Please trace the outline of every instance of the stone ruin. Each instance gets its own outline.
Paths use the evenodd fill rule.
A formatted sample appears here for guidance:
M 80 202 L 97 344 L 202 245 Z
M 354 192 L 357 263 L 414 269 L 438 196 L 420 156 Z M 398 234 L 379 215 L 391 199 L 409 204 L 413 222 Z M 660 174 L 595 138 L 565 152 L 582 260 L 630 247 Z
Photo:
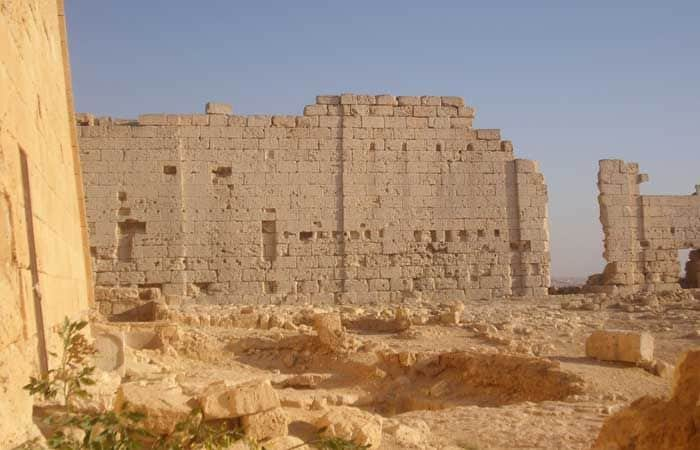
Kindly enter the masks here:
M 700 189 L 688 196 L 641 196 L 638 184 L 647 180 L 635 164 L 614 160 L 601 161 L 599 177 L 601 214 L 608 265 L 588 286 L 614 295 L 553 296 L 503 304 L 468 300 L 548 294 L 549 276 L 546 185 L 534 162 L 514 158 L 511 144 L 496 130 L 472 129 L 474 110 L 457 97 L 321 96 L 299 116 L 235 116 L 227 105 L 210 104 L 202 115 L 143 115 L 135 122 L 79 115 L 80 154 L 76 135 L 63 3 L 59 2 L 11 2 L 0 10 L 0 68 L 7 79 L 0 128 L 0 448 L 21 448 L 50 434 L 39 427 L 58 404 L 32 397 L 22 386 L 58 367 L 61 322 L 89 318 L 97 383 L 74 406 L 83 413 L 118 411 L 133 407 L 146 414 L 144 425 L 157 434 L 169 433 L 199 405 L 211 423 L 225 422 L 272 450 L 305 449 L 309 432 L 389 449 L 454 450 L 482 441 L 490 448 L 574 448 L 619 449 L 700 448 L 700 350 L 687 352 L 678 359 L 671 397 L 650 374 L 669 379 L 674 366 L 666 362 L 700 339 L 700 289 L 640 296 L 627 293 L 697 287 L 700 276 Z M 679 279 L 678 249 L 692 249 L 683 281 Z M 177 304 L 176 300 L 190 297 L 242 304 Z M 164 295 L 173 302 L 143 302 Z M 624 330 L 602 329 L 623 324 Z
M 171 298 L 205 297 L 210 300 L 256 304 L 277 300 L 290 303 L 389 302 L 412 296 L 441 300 L 546 295 L 550 282 L 550 267 L 546 184 L 535 162 L 514 158 L 512 143 L 501 139 L 499 130 L 472 128 L 475 111 L 460 98 L 345 94 L 317 97 L 316 103 L 305 107 L 303 116 L 237 116 L 227 104 L 207 104 L 206 114 L 144 114 L 134 121 L 79 115 L 78 124 L 92 259 L 97 286 L 110 291 L 119 286 L 159 292 Z M 108 303 L 104 303 L 103 312 L 116 313 Z
M 599 162 L 598 184 L 599 190 L 600 220 L 603 227 L 605 249 L 604 254 L 607 264 L 603 273 L 592 277 L 588 284 L 603 291 L 625 294 L 641 291 L 655 291 L 676 290 L 682 285 L 689 288 L 700 287 L 700 193 L 700 185 L 695 187 L 695 192 L 689 195 L 670 196 L 666 195 L 640 195 L 639 185 L 649 180 L 648 174 L 640 174 L 638 164 L 625 162 L 621 160 L 603 160 Z M 693 249 L 686 265 L 686 276 L 684 280 L 680 280 L 679 252 L 683 249 Z

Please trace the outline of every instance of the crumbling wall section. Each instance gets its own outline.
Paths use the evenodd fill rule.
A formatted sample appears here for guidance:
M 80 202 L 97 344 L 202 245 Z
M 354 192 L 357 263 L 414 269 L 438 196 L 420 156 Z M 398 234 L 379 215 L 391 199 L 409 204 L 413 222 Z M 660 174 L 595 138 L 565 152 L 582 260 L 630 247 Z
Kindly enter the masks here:
M 2 88 L 0 92 L 0 439 L 2 448 L 12 448 L 24 440 L 32 428 L 32 399 L 22 388 L 29 380 L 30 375 L 37 375 L 53 365 L 47 351 L 56 350 L 56 335 L 52 332 L 65 316 L 75 317 L 88 308 L 91 285 L 87 251 L 87 236 L 82 209 L 82 190 L 73 115 L 62 1 L 3 1 L 0 10 L 0 68 Z
M 648 181 L 648 175 L 639 173 L 639 165 L 618 160 L 602 160 L 599 164 L 598 184 L 599 190 L 600 218 L 605 237 L 604 257 L 608 263 L 598 282 L 609 289 L 615 288 L 619 293 L 628 293 L 643 290 L 660 291 L 678 289 L 681 269 L 678 258 L 679 249 L 700 249 L 700 188 L 696 186 L 696 192 L 690 195 L 669 196 L 653 195 L 640 195 L 639 184 Z M 696 280 L 694 258 L 688 264 L 691 270 L 689 280 Z
M 94 269 L 98 286 L 127 286 L 159 290 L 169 297 L 207 297 L 214 300 L 253 303 L 276 301 L 330 303 L 340 300 L 354 302 L 399 300 L 407 295 L 439 299 L 488 298 L 509 295 L 545 294 L 549 283 L 549 262 L 546 185 L 534 162 L 514 159 L 512 144 L 501 139 L 499 130 L 472 129 L 474 110 L 457 97 L 404 97 L 347 94 L 317 97 L 316 103 L 305 107 L 303 116 L 237 116 L 224 104 L 208 104 L 208 114 L 170 115 L 141 115 L 137 122 L 80 116 L 79 127 Z M 114 314 L 114 304 L 105 299 L 102 312 Z

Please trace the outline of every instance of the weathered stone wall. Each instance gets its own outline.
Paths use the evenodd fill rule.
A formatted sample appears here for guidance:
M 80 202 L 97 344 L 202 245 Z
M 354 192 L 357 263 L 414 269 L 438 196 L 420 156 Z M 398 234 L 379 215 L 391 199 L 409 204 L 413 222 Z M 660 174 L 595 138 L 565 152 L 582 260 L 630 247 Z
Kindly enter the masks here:
M 632 292 L 640 290 L 678 290 L 681 269 L 678 259 L 678 250 L 683 249 L 700 249 L 700 186 L 696 187 L 696 192 L 690 195 L 668 196 L 640 195 L 639 184 L 648 180 L 648 176 L 640 173 L 637 163 L 626 163 L 620 160 L 602 160 L 599 164 L 598 184 L 599 190 L 600 218 L 605 236 L 605 258 L 608 263 L 599 282 L 608 287 L 617 287 L 620 292 Z M 697 273 L 690 273 L 689 280 L 697 280 Z M 696 267 L 691 260 L 691 271 Z
M 208 295 L 219 300 L 252 303 L 273 301 L 390 301 L 419 292 L 425 297 L 440 299 L 485 298 L 509 295 L 545 294 L 549 285 L 549 262 L 546 185 L 534 162 L 514 158 L 511 142 L 501 140 L 499 130 L 472 129 L 474 110 L 457 97 L 404 97 L 344 94 L 340 96 L 318 96 L 315 104 L 305 107 L 303 116 L 232 116 L 228 105 L 208 104 L 208 114 L 180 115 L 141 115 L 137 121 L 122 121 L 81 115 L 79 128 L 94 269 L 98 286 L 132 286 L 161 289 L 166 296 Z M 116 313 L 113 302 L 102 305 L 104 313 Z
M 34 374 L 52 363 L 47 356 L 46 348 L 55 350 L 55 327 L 66 315 L 74 317 L 87 309 L 91 290 L 86 228 L 82 208 L 82 187 L 73 118 L 62 1 L 49 0 L 0 1 L 0 162 L 0 448 L 11 448 L 25 438 L 32 425 L 32 400 L 22 388 Z

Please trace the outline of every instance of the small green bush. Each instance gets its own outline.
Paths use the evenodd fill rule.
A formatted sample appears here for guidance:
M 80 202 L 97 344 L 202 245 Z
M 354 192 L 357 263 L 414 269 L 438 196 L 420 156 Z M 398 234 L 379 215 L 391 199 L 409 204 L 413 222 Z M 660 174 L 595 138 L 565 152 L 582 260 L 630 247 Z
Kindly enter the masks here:
M 205 422 L 201 411 L 195 410 L 183 421 L 177 424 L 173 432 L 164 436 L 155 436 L 141 425 L 146 417 L 143 413 L 130 411 L 127 404 L 120 412 L 111 411 L 92 414 L 79 413 L 74 410 L 72 400 L 76 398 L 90 398 L 85 386 L 96 384 L 92 376 L 96 368 L 89 364 L 91 357 L 96 351 L 81 332 L 88 324 L 84 321 L 72 322 L 66 317 L 59 332 L 62 342 L 62 351 L 58 368 L 49 370 L 47 375 L 39 378 L 31 377 L 24 389 L 47 400 L 53 400 L 60 396 L 60 407 L 44 420 L 55 431 L 46 441 L 50 449 L 61 450 L 225 450 L 236 442 L 245 439 L 251 449 L 265 449 L 246 438 L 241 430 L 228 428 L 225 423 L 217 426 Z M 361 450 L 370 446 L 360 446 L 340 438 L 319 438 L 307 443 L 321 450 Z M 34 450 L 42 448 L 35 442 L 30 442 L 18 448 L 25 450 Z

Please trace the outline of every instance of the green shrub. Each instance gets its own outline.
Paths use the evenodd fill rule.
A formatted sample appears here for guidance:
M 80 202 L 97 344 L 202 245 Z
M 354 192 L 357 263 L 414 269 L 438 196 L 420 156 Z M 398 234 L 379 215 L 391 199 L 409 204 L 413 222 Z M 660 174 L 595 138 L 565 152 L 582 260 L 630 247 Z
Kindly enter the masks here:
M 60 407 L 44 420 L 55 432 L 46 440 L 49 448 L 59 450 L 219 450 L 226 449 L 236 442 L 246 438 L 241 430 L 228 428 L 227 424 L 213 425 L 205 422 L 201 411 L 195 410 L 183 421 L 177 424 L 173 432 L 164 436 L 155 436 L 141 425 L 146 416 L 140 412 L 130 411 L 127 404 L 120 412 L 112 411 L 90 414 L 75 412 L 71 401 L 76 398 L 90 398 L 85 386 L 96 384 L 92 376 L 96 368 L 88 363 L 95 351 L 81 331 L 88 325 L 85 321 L 70 322 L 66 317 L 59 332 L 62 342 L 62 351 L 58 368 L 49 370 L 47 375 L 39 378 L 32 377 L 24 389 L 47 400 L 53 400 L 60 396 Z M 360 446 L 340 438 L 319 438 L 307 443 L 321 450 L 361 450 L 370 446 Z M 33 450 L 41 448 L 36 442 L 30 442 L 19 448 L 23 450 Z M 247 441 L 251 449 L 265 450 L 253 442 Z

